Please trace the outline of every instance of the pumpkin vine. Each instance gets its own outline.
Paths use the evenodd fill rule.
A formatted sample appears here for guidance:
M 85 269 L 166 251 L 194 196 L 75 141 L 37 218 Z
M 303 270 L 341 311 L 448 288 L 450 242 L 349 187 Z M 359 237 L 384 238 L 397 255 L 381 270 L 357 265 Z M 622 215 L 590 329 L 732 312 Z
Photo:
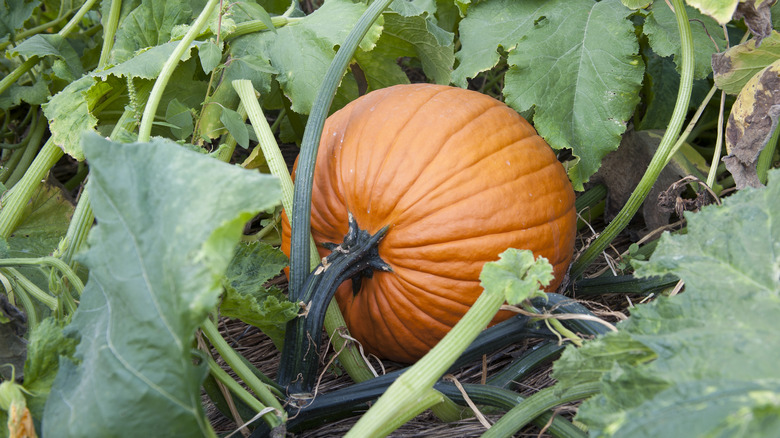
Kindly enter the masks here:
M 299 301 L 304 310 L 301 315 L 288 323 L 287 327 L 278 380 L 281 385 L 287 387 L 290 394 L 308 394 L 312 389 L 317 373 L 321 343 L 321 335 L 326 311 L 339 286 L 349 278 L 353 281 L 353 294 L 359 291 L 361 278 L 372 276 L 375 270 L 389 272 L 393 269 L 379 256 L 378 245 L 386 234 L 389 227 L 384 227 L 373 235 L 361 229 L 353 216 L 348 214 L 349 228 L 341 244 L 332 243 L 324 244 L 331 252 L 306 279 Z

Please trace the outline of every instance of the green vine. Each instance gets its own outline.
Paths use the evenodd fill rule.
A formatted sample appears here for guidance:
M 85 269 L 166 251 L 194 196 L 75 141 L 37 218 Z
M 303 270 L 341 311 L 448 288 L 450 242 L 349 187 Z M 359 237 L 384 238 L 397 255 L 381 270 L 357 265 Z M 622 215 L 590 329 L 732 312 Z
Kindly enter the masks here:
M 575 279 L 581 277 L 589 265 L 612 241 L 628 224 L 638 210 L 668 161 L 685 118 L 691 95 L 693 79 L 693 43 L 691 30 L 683 0 L 672 0 L 681 40 L 681 76 L 677 99 L 671 119 L 658 148 L 651 161 L 646 172 L 624 206 L 604 230 L 577 259 L 573 264 L 571 270 L 571 276 Z

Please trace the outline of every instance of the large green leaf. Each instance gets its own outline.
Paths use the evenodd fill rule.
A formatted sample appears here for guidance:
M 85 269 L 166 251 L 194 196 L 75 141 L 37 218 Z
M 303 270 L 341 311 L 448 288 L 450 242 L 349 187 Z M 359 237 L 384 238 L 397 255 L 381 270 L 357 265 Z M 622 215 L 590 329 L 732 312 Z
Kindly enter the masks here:
M 584 403 L 579 410 L 578 418 L 589 426 L 592 436 L 644 437 L 675 436 L 684 431 L 687 436 L 775 436 L 780 427 L 780 370 L 777 366 L 780 349 L 776 326 L 780 313 L 780 211 L 780 172 L 773 171 L 767 188 L 743 190 L 724 201 L 723 206 L 710 206 L 695 214 L 686 214 L 689 232 L 684 235 L 664 235 L 649 262 L 643 263 L 637 271 L 641 276 L 674 274 L 685 281 L 685 293 L 633 308 L 629 319 L 618 326 L 619 330 L 587 344 L 580 350 L 569 348 L 556 364 L 555 376 L 563 386 L 583 381 L 601 381 L 601 394 Z
M 725 24 L 730 21 L 739 3 L 745 0 L 686 0 L 687 3 L 695 7 L 705 14 L 710 16 L 717 20 L 720 24 Z
M 414 7 L 415 3 L 396 2 L 392 4 L 406 5 L 404 10 L 408 15 L 388 11 L 384 13 L 383 31 L 374 48 L 370 51 L 358 50 L 355 55 L 358 64 L 363 71 L 370 90 L 383 88 L 402 83 L 408 83 L 409 79 L 398 63 L 399 59 L 405 57 L 420 59 L 424 73 L 436 83 L 449 84 L 452 67 L 454 63 L 454 52 L 453 35 L 438 27 L 429 16 L 425 16 Z M 418 15 L 410 15 L 414 12 L 420 12 Z
M 257 43 L 254 49 L 260 51 L 278 73 L 276 78 L 285 94 L 292 103 L 292 110 L 301 114 L 309 114 L 318 89 L 335 54 L 335 47 L 343 44 L 350 30 L 368 6 L 362 3 L 354 3 L 348 0 L 328 0 L 317 10 L 292 26 L 288 26 L 278 29 L 276 33 L 268 32 L 257 35 L 254 39 Z M 380 34 L 381 26 L 375 23 L 360 45 L 362 50 L 371 50 Z M 349 98 L 357 98 L 356 94 Z
M 23 27 L 25 21 L 31 17 L 33 10 L 41 3 L 37 0 L 8 0 L 0 2 L 0 42 L 8 41 L 15 32 Z
M 467 78 L 494 66 L 499 60 L 498 47 L 508 52 L 507 61 L 509 65 L 504 90 L 506 102 L 520 112 L 535 106 L 534 123 L 537 130 L 554 148 L 570 148 L 579 159 L 569 171 L 575 188 L 581 190 L 585 181 L 597 170 L 603 157 L 616 148 L 637 103 L 644 67 L 637 53 L 638 47 L 633 25 L 627 18 L 632 12 L 617 0 L 609 0 L 596 3 L 590 0 L 513 1 L 509 0 L 487 0 L 472 6 L 460 26 L 461 50 L 457 56 L 461 63 L 453 73 L 454 82 L 463 86 Z
M 79 78 L 84 70 L 78 55 L 67 39 L 58 34 L 37 34 L 24 41 L 10 51 L 12 56 L 21 55 L 29 57 L 34 56 L 51 56 L 64 61 L 69 70 L 68 74 L 74 78 Z
M 193 365 L 193 336 L 198 326 L 215 306 L 221 290 L 221 281 L 245 222 L 260 210 L 276 205 L 281 195 L 278 183 L 274 178 L 227 165 L 162 139 L 143 144 L 120 145 L 91 133 L 84 138 L 84 150 L 91 166 L 88 188 L 98 224 L 89 235 L 89 249 L 83 259 L 91 274 L 67 334 L 80 339 L 74 361 L 63 359 L 46 406 L 43 426 L 44 436 L 202 436 L 209 427 L 200 402 L 200 384 L 205 375 L 205 367 Z
M 686 7 L 692 33 L 694 49 L 694 78 L 701 79 L 708 77 L 712 70 L 712 55 L 725 48 L 726 44 L 722 29 L 715 20 L 690 7 Z M 653 50 L 661 56 L 673 56 L 678 69 L 680 69 L 681 45 L 680 35 L 674 13 L 665 2 L 654 2 L 648 15 L 644 27 L 644 31 Z
M 111 64 L 118 64 L 131 58 L 138 50 L 163 44 L 170 40 L 173 28 L 178 25 L 191 23 L 192 9 L 188 0 L 173 0 L 167 1 L 143 0 L 136 8 L 123 18 L 117 31 L 114 45 L 111 55 Z

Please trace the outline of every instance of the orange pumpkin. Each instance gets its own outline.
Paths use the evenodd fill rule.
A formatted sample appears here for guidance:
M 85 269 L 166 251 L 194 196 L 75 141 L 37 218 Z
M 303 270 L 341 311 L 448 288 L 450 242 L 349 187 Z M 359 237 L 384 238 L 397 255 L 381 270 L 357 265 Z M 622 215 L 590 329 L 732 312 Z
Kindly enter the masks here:
M 348 229 L 348 212 L 353 215 L 359 227 L 373 235 L 386 225 L 390 227 L 378 248 L 380 258 L 392 268 L 391 272 L 375 271 L 370 278 L 363 277 L 356 293 L 349 280 L 340 286 L 335 295 L 352 336 L 361 342 L 366 351 L 387 359 L 410 364 L 430 350 L 460 319 L 482 292 L 479 279 L 482 266 L 510 247 L 532 250 L 536 256 L 546 257 L 554 267 L 555 279 L 547 290 L 555 290 L 564 277 L 572 257 L 576 229 L 575 196 L 566 173 L 549 146 L 521 116 L 500 101 L 474 91 L 439 85 L 400 85 L 374 91 L 354 101 L 327 118 L 321 139 L 313 182 L 311 231 L 323 257 L 330 252 L 322 243 L 341 243 Z M 282 248 L 289 256 L 289 224 L 284 218 Z M 499 314 L 494 323 L 511 315 Z

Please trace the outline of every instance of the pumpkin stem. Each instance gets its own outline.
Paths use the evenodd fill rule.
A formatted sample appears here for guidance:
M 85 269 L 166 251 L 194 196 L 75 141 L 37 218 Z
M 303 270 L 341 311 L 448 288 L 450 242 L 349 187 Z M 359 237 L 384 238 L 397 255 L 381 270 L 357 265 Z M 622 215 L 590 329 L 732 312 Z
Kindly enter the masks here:
M 322 328 L 327 308 L 340 285 L 347 279 L 353 280 L 353 294 L 358 292 L 361 277 L 371 277 L 374 270 L 392 271 L 391 267 L 379 257 L 378 245 L 388 230 L 388 225 L 373 235 L 360 228 L 351 213 L 348 216 L 349 229 L 341 244 L 330 243 L 323 245 L 332 251 L 307 277 L 301 297 L 301 303 L 304 311 L 287 324 L 278 381 L 282 386 L 287 387 L 289 395 L 309 395 L 317 376 Z

